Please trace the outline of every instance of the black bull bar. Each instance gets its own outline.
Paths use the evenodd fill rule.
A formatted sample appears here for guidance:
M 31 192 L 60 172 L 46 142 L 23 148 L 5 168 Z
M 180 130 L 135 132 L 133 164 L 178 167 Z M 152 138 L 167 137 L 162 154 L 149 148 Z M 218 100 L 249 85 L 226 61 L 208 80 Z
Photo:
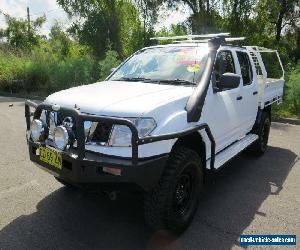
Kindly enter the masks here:
M 81 113 L 79 109 L 74 108 L 70 108 L 60 107 L 59 111 L 63 112 L 74 118 L 76 126 L 77 140 L 77 151 L 79 159 L 85 159 L 85 142 L 84 121 L 98 122 L 103 123 L 107 122 L 111 123 L 115 125 L 123 125 L 127 126 L 131 130 L 132 136 L 131 140 L 132 156 L 131 160 L 133 166 L 137 166 L 139 161 L 138 150 L 138 146 L 155 142 L 179 138 L 183 137 L 197 131 L 204 129 L 210 141 L 211 147 L 211 154 L 210 169 L 214 171 L 215 151 L 215 142 L 213 136 L 209 127 L 207 124 L 202 124 L 196 125 L 190 128 L 178 132 L 161 135 L 148 136 L 141 138 L 139 137 L 137 127 L 129 120 L 124 118 L 92 115 Z M 33 119 L 39 119 L 41 114 L 43 110 L 50 111 L 57 111 L 53 109 L 53 105 L 42 103 L 38 105 L 37 103 L 27 100 L 25 103 L 25 113 L 27 130 L 30 130 L 31 122 L 31 118 L 33 115 Z M 30 108 L 35 108 L 34 112 L 30 112 Z

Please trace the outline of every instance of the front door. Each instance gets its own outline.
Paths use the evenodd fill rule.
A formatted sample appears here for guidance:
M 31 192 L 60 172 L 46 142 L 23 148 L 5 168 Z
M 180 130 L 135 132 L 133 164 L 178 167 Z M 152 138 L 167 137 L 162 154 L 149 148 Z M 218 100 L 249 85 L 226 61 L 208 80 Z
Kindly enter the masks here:
M 216 152 L 220 151 L 234 142 L 240 138 L 241 132 L 242 117 L 240 113 L 240 109 L 239 107 L 241 100 L 241 84 L 239 87 L 231 89 L 225 89 L 218 91 L 213 91 L 213 88 L 211 87 L 207 96 L 206 103 L 204 106 L 202 117 L 203 117 L 203 122 L 206 122 L 209 126 L 215 139 L 216 143 Z M 218 52 L 215 64 L 215 82 L 219 81 L 221 75 L 225 73 L 237 73 L 236 66 L 238 60 L 234 56 L 231 50 L 222 50 Z

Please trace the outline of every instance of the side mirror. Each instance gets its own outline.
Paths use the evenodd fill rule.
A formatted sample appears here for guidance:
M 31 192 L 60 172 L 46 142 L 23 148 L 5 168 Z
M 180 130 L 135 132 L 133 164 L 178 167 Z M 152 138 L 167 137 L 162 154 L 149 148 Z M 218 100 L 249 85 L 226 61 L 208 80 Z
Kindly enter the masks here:
M 109 72 L 109 75 L 113 73 L 116 69 L 115 67 L 113 68 L 111 68 Z
M 225 73 L 223 74 L 222 74 L 218 82 L 216 82 L 216 87 L 219 89 L 217 90 L 230 89 L 237 88 L 239 86 L 241 77 L 239 75 L 232 73 Z

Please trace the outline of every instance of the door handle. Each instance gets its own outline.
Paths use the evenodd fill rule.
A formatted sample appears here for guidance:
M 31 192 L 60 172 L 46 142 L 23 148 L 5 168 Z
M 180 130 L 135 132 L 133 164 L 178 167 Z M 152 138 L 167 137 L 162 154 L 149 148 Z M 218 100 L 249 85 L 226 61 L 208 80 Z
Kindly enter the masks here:
M 235 99 L 238 100 L 242 100 L 244 98 L 241 96 L 239 96 Z
M 257 95 L 258 93 L 258 91 L 254 91 L 253 94 L 253 95 Z

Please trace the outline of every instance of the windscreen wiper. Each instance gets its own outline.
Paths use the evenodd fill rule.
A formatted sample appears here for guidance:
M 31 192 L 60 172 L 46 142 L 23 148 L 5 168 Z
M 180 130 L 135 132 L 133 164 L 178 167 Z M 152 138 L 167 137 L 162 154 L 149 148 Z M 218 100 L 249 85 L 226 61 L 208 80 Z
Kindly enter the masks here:
M 135 82 L 142 81 L 151 81 L 151 79 L 149 79 L 141 77 L 122 77 L 116 80 L 119 81 L 131 81 Z
M 168 83 L 176 85 L 186 85 L 184 86 L 191 85 L 196 85 L 196 83 L 186 80 L 180 79 L 176 79 L 172 80 L 158 80 L 162 83 Z

